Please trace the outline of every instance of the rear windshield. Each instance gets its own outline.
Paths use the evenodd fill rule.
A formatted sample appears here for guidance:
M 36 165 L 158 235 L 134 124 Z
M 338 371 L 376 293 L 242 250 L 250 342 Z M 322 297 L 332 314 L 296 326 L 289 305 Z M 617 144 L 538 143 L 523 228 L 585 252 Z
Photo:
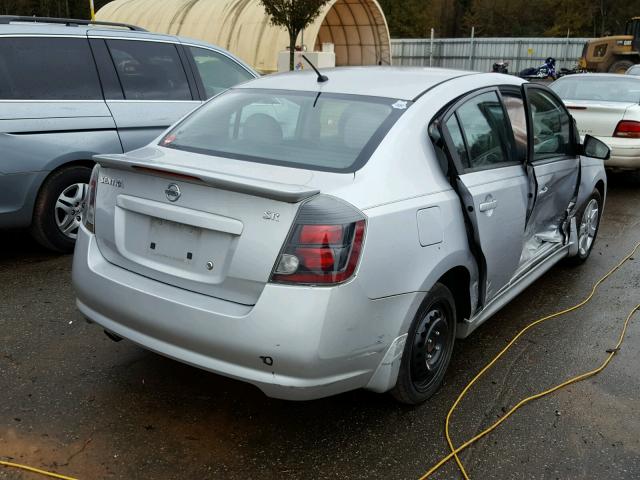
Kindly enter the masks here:
M 582 76 L 571 78 L 566 77 L 552 84 L 550 88 L 556 92 L 563 100 L 594 100 L 633 103 L 640 103 L 640 81 L 633 78 L 601 76 L 595 74 L 592 76 Z
M 242 160 L 316 170 L 343 172 L 354 172 L 363 166 L 391 127 L 411 103 L 394 99 L 310 92 L 301 92 L 247 89 L 235 89 L 218 96 L 181 122 L 162 141 L 160 145 L 171 148 Z

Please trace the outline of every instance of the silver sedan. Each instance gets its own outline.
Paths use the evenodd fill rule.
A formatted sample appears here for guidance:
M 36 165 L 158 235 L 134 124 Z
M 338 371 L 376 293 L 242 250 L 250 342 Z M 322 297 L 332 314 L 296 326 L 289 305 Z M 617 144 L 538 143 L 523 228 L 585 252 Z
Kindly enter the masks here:
M 256 385 L 269 396 L 297 400 L 318 398 L 358 388 L 393 393 L 401 402 L 418 403 L 432 396 L 443 380 L 456 340 L 469 334 L 560 260 L 585 262 L 593 247 L 604 205 L 607 184 L 603 163 L 610 153 L 605 145 L 588 135 L 582 144 L 573 120 L 559 98 L 551 90 L 510 76 L 434 69 L 346 68 L 324 72 L 329 80 L 309 72 L 269 76 L 244 84 L 212 99 L 145 148 L 123 155 L 98 156 L 91 181 L 88 206 L 75 250 L 73 273 L 79 310 L 115 338 L 123 337 L 173 359 Z

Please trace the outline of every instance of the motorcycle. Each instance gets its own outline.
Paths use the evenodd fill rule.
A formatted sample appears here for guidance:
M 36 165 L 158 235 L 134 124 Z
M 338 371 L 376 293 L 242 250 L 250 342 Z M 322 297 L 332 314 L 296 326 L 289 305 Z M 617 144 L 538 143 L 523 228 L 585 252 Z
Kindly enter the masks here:
M 536 68 L 528 68 L 521 71 L 519 75 L 521 78 L 528 79 L 551 79 L 555 80 L 558 76 L 555 68 L 556 62 L 555 58 L 549 57 L 545 60 L 544 64 Z
M 495 62 L 492 66 L 492 72 L 494 73 L 498 73 L 507 74 L 510 72 L 508 70 L 509 62 L 502 61 Z

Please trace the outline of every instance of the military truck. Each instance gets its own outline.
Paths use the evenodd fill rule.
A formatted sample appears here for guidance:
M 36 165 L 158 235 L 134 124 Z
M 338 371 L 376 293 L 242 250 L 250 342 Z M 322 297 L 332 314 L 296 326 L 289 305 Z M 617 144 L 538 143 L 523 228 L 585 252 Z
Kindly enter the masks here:
M 590 41 L 585 44 L 582 55 L 579 61 L 579 65 L 580 69 L 593 72 L 625 73 L 626 70 L 633 65 L 640 63 L 640 17 L 634 17 L 627 22 L 624 35 L 610 36 L 595 39 Z

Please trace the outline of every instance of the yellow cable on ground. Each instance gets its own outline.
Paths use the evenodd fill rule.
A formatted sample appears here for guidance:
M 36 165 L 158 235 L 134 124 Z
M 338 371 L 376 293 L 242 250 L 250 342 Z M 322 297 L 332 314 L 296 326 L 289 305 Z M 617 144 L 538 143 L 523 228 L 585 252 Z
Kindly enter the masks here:
M 541 398 L 569 385 L 593 376 L 605 369 L 619 349 L 624 340 L 628 325 L 635 312 L 640 310 L 640 303 L 628 315 L 616 346 L 612 349 L 607 351 L 609 355 L 606 359 L 598 368 L 571 378 L 562 383 L 551 388 L 528 397 L 522 400 L 517 404 L 502 417 L 480 433 L 456 448 L 451 439 L 449 428 L 451 418 L 453 413 L 471 388 L 513 345 L 521 336 L 534 327 L 546 321 L 579 309 L 592 299 L 600 285 L 632 258 L 640 246 L 639 242 L 629 254 L 605 275 L 595 283 L 590 293 L 584 300 L 569 308 L 543 317 L 526 326 L 467 384 L 451 407 L 446 417 L 445 430 L 447 441 L 452 453 L 444 457 L 419 479 L 424 480 L 441 468 L 446 463 L 454 457 L 464 479 L 469 480 L 469 477 L 458 455 L 462 451 L 495 429 L 520 408 L 531 401 Z
M 31 472 L 57 479 L 64 480 L 77 480 L 77 479 L 59 474 L 20 464 L 9 462 L 4 461 L 0 461 L 0 465 L 13 468 L 20 469 Z

